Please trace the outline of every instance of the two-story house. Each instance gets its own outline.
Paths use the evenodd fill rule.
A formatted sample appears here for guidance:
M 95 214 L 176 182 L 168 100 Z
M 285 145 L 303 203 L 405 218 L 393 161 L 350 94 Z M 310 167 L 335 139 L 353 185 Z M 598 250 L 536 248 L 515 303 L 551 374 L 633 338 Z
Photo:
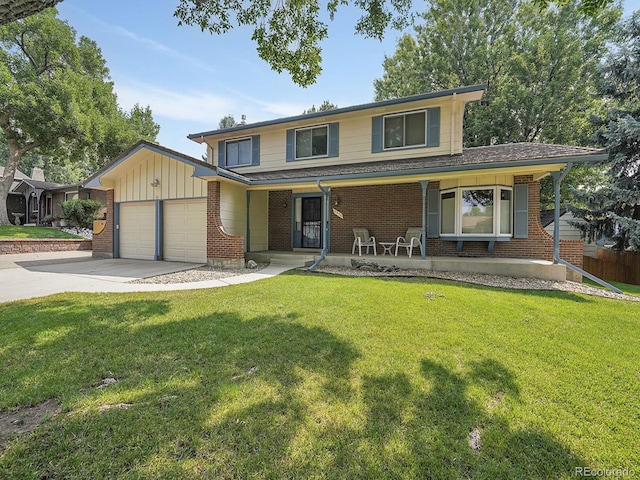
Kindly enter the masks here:
M 188 138 L 207 145 L 207 162 L 146 142 L 140 142 L 85 182 L 85 187 L 107 190 L 108 223 L 104 231 L 93 238 L 95 256 L 191 261 L 221 265 L 243 265 L 245 260 L 260 253 L 267 258 L 277 252 L 296 252 L 337 264 L 351 258 L 355 228 L 365 228 L 380 242 L 393 242 L 413 226 L 422 230 L 422 248 L 410 261 L 420 268 L 457 269 L 504 273 L 508 258 L 525 275 L 544 276 L 523 265 L 553 259 L 553 238 L 540 226 L 539 179 L 562 170 L 569 164 L 602 161 L 607 157 L 600 151 L 587 148 L 529 143 L 462 148 L 464 105 L 482 98 L 485 86 L 477 85 L 192 134 Z M 560 256 L 579 267 L 582 263 L 582 242 L 561 241 Z

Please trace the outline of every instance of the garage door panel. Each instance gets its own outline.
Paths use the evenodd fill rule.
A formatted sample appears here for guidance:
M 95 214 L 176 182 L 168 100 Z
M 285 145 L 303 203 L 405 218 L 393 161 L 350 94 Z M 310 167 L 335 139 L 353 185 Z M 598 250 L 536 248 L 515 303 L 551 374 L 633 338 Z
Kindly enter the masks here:
M 155 204 L 151 202 L 120 203 L 119 241 L 120 257 L 125 258 L 153 260 L 155 256 Z
M 164 208 L 163 255 L 165 260 L 179 261 L 199 263 L 206 263 L 206 202 L 203 198 L 196 200 L 172 201 L 164 201 Z

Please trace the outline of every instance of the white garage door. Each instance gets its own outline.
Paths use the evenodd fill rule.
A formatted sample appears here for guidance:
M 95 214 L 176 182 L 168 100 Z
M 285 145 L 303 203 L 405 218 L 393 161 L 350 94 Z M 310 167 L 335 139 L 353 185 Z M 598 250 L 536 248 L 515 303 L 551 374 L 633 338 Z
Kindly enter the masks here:
M 197 200 L 165 201 L 163 207 L 164 213 L 163 250 L 163 256 L 165 260 L 199 263 L 206 263 L 206 244 L 207 240 L 206 217 L 206 199 Z
M 135 202 L 120 204 L 120 225 L 119 234 L 120 242 L 119 246 L 120 250 L 120 257 L 123 258 L 154 260 L 155 248 L 155 206 L 154 202 Z

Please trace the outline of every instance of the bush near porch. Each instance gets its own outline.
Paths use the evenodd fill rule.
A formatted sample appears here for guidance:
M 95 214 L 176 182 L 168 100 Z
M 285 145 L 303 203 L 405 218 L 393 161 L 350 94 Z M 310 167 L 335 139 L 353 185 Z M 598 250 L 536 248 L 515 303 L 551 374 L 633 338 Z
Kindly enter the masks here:
M 130 294 L 69 294 L 0 305 L 0 415 L 54 399 L 61 410 L 48 416 L 32 434 L 13 435 L 0 448 L 0 470 L 6 478 L 278 478 L 575 478 L 576 468 L 607 469 L 625 468 L 638 473 L 640 330 L 636 303 L 559 292 L 513 291 L 427 279 L 413 280 L 335 277 L 297 272 L 254 283 L 212 290 Z

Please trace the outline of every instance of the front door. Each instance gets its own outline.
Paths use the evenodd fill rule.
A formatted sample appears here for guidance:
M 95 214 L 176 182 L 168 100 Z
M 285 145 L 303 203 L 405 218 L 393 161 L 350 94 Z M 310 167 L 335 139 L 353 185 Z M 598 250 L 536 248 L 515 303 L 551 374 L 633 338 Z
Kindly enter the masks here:
M 294 214 L 295 218 L 294 233 L 294 248 L 309 248 L 318 249 L 322 248 L 322 196 L 306 196 L 295 198 L 295 210 Z

